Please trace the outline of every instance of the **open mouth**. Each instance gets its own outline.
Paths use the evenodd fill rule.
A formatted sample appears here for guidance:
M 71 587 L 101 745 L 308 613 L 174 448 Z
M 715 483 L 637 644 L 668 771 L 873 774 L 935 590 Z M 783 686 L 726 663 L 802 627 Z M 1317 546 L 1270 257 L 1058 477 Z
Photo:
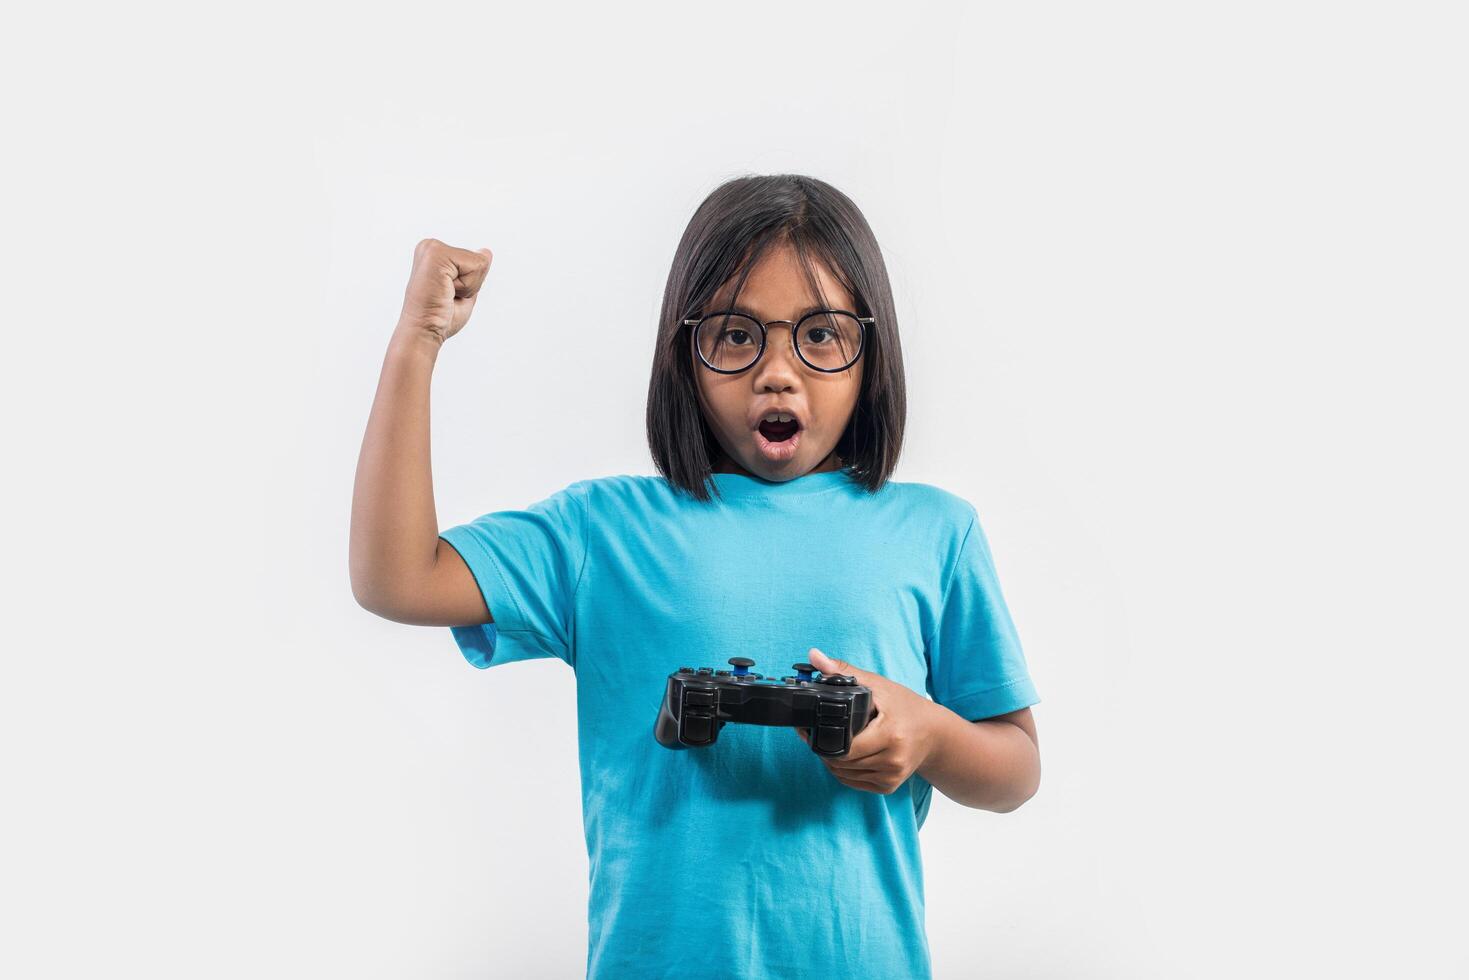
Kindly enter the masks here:
M 763 457 L 772 464 L 782 464 L 790 462 L 794 458 L 802 438 L 803 428 L 798 418 L 787 421 L 762 420 L 757 426 L 754 433 L 757 448 Z
M 792 420 L 787 422 L 775 421 L 763 421 L 758 425 L 758 430 L 765 439 L 772 443 L 780 443 L 791 439 L 800 429 L 799 422 Z

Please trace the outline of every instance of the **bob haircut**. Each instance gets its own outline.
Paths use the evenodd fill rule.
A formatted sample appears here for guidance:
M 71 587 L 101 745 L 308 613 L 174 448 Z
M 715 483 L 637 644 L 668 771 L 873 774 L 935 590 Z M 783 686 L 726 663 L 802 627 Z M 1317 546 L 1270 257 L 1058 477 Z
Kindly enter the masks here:
M 889 279 L 875 236 L 861 211 L 845 194 L 818 178 L 796 174 L 737 176 L 714 189 L 697 208 L 678 244 L 664 292 L 646 411 L 647 436 L 655 467 L 673 486 L 707 502 L 714 463 L 725 455 L 700 407 L 690 331 L 681 321 L 698 315 L 723 285 L 738 277 L 731 302 L 736 302 L 750 271 L 770 247 L 787 242 L 793 247 L 815 296 L 822 295 L 811 266 L 814 256 L 855 299 L 857 315 L 876 317 L 866 334 L 862 383 L 853 412 L 835 448 L 853 480 L 874 493 L 888 480 L 900 455 L 906 416 L 906 393 L 899 333 Z

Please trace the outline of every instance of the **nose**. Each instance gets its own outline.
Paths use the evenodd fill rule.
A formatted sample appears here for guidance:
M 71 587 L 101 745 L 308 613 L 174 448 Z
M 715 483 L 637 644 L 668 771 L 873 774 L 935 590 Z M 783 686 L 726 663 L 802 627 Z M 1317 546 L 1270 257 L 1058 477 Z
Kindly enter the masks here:
M 776 390 L 782 390 L 791 386 L 800 372 L 802 364 L 794 349 L 793 331 L 795 327 L 794 323 L 779 320 L 766 323 L 766 346 L 755 366 L 755 383 L 762 391 L 774 386 Z M 776 332 L 784 329 L 784 336 Z

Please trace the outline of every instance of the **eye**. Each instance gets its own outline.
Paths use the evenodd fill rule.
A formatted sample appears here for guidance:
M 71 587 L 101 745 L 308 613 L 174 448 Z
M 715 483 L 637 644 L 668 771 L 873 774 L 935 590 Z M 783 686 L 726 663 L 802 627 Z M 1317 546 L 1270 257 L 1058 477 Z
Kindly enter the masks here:
M 751 339 L 751 335 L 745 330 L 738 328 L 730 328 L 721 331 L 719 338 L 720 342 L 728 342 L 733 345 L 741 345 L 747 340 Z

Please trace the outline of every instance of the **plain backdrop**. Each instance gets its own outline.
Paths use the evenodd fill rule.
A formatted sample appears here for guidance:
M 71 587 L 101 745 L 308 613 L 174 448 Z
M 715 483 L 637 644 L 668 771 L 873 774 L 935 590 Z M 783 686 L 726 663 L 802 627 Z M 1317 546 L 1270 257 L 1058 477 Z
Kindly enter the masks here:
M 582 834 L 572 673 L 549 659 L 476 672 L 443 629 L 397 625 L 360 609 L 349 591 L 347 539 L 355 459 L 418 239 L 496 252 L 471 324 L 442 351 L 433 382 L 433 465 L 440 527 L 536 501 L 576 479 L 653 471 L 642 424 L 656 315 L 676 242 L 697 203 L 723 180 L 745 173 L 811 173 L 852 195 L 876 229 L 894 284 L 909 385 L 908 437 L 896 479 L 942 485 L 978 508 L 1037 686 L 1043 786 L 1023 808 L 1002 816 L 937 798 L 923 834 L 932 956 L 939 978 L 1464 977 L 1465 950 L 1466 364 L 1466 34 L 1457 4 L 1236 2 L 1200 4 L 292 4 L 33 7 L 8 15 L 0 67 L 4 83 L 3 617 L 0 971 L 9 976 L 579 977 L 585 969 L 587 862 Z

